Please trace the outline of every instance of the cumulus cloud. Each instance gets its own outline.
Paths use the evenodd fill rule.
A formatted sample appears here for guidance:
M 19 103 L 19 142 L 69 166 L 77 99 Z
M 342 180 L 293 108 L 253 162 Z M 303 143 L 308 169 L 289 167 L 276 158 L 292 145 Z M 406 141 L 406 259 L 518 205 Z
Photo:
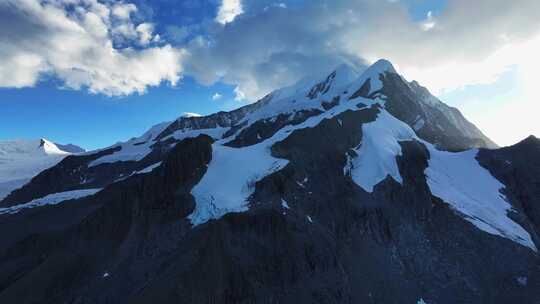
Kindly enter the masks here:
M 233 85 L 250 100 L 258 98 L 275 88 L 289 84 L 307 75 L 323 73 L 344 62 L 360 68 L 380 58 L 386 58 L 392 61 L 406 77 L 419 80 L 437 93 L 447 89 L 454 89 L 464 85 L 491 82 L 516 61 L 510 58 L 493 66 L 483 62 L 503 47 L 516 44 L 530 39 L 539 33 L 540 21 L 536 14 L 540 9 L 540 2 L 535 0 L 504 1 L 500 0 L 480 0 L 476 1 L 450 0 L 441 12 L 429 14 L 425 20 L 415 20 L 401 1 L 360 0 L 356 1 L 340 0 L 329 1 L 321 0 L 306 1 L 301 7 L 288 5 L 286 10 L 271 4 L 276 1 L 243 0 L 243 18 L 229 18 L 227 26 L 215 29 L 210 34 L 193 39 L 189 46 L 191 57 L 185 70 L 204 84 L 220 81 Z
M 159 40 L 159 36 L 153 34 L 154 26 L 150 23 L 135 23 L 130 16 L 138 10 L 135 5 L 121 2 L 115 3 L 92 0 L 62 0 L 50 1 L 28 0 L 5 0 L 0 2 L 0 57 L 2 61 L 0 68 L 0 87 L 33 87 L 42 77 L 53 76 L 63 81 L 65 87 L 74 89 L 87 88 L 90 92 L 111 95 L 124 95 L 144 92 L 148 86 L 157 86 L 164 80 L 174 85 L 179 81 L 182 70 L 181 62 L 187 51 L 174 48 L 169 45 L 151 45 Z
M 219 7 L 217 15 L 215 20 L 221 24 L 226 24 L 232 22 L 236 17 L 244 12 L 241 0 L 222 0 L 221 4 Z

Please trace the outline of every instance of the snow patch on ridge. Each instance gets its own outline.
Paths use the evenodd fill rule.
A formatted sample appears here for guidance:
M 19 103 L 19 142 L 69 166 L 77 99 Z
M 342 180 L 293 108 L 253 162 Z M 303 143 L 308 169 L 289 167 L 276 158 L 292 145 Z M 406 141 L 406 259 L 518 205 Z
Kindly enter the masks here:
M 99 158 L 89 163 L 89 167 L 97 166 L 97 165 L 105 163 L 112 163 L 120 161 L 139 161 L 142 159 L 152 151 L 151 147 L 155 142 L 154 140 L 171 122 L 165 122 L 156 125 L 151 128 L 140 137 L 133 138 L 125 142 L 116 144 L 106 149 L 121 147 L 120 150 L 111 154 Z M 102 150 L 98 150 L 84 153 L 88 155 L 101 151 Z
M 211 219 L 220 217 L 229 212 L 240 212 L 248 210 L 247 200 L 254 190 L 255 183 L 270 173 L 280 169 L 287 164 L 287 161 L 271 157 L 266 145 L 261 144 L 238 149 L 225 146 L 218 144 L 214 144 L 212 148 L 213 152 L 211 161 L 209 165 L 206 173 L 200 182 L 193 188 L 191 193 L 196 198 L 197 204 L 194 212 L 188 217 L 194 225 L 202 224 Z
M 170 121 L 154 126 L 143 135 L 139 137 L 131 139 L 129 141 L 112 146 L 109 148 L 121 147 L 121 150 L 109 155 L 104 156 L 93 161 L 88 165 L 91 167 L 105 163 L 112 163 L 120 161 L 140 161 L 150 153 L 152 152 L 152 146 L 156 143 L 155 139 L 164 129 L 170 125 Z M 189 129 L 183 130 L 178 130 L 162 139 L 160 141 L 165 141 L 168 139 L 173 138 L 177 140 L 182 140 L 188 138 L 196 137 L 202 134 L 206 134 L 216 139 L 221 137 L 229 128 L 215 128 L 213 129 L 205 129 L 193 130 Z M 91 151 L 86 154 L 93 154 L 98 151 Z M 197 116 L 189 116 L 193 118 Z
M 290 209 L 290 208 L 287 202 L 283 199 L 281 199 L 281 206 L 286 209 Z
M 408 125 L 394 117 L 382 108 L 377 118 L 374 122 L 362 124 L 363 136 L 361 146 L 355 150 L 358 156 L 354 158 L 349 157 L 344 169 L 344 175 L 350 175 L 354 182 L 368 192 L 373 192 L 373 187 L 390 175 L 397 182 L 402 183 L 402 178 L 395 158 L 401 155 L 400 141 L 416 140 L 423 143 L 429 152 L 430 158 L 425 172 L 427 183 L 432 194 L 440 198 L 454 209 L 458 214 L 481 230 L 488 233 L 506 238 L 537 251 L 536 247 L 529 234 L 525 229 L 508 217 L 508 213 L 514 212 L 507 199 L 501 192 L 505 186 L 490 174 L 488 170 L 482 167 L 476 159 L 478 153 L 477 149 L 456 153 L 438 150 L 433 145 L 418 138 L 412 129 Z
M 182 140 L 188 138 L 193 138 L 203 134 L 207 135 L 215 139 L 218 139 L 222 137 L 224 133 L 228 131 L 230 129 L 228 128 L 227 128 L 220 127 L 211 129 L 185 130 L 178 130 L 176 131 L 172 134 L 162 139 L 162 141 L 164 141 L 170 138 L 173 138 L 177 140 Z
M 162 163 L 161 160 L 160 162 L 153 164 L 141 170 L 136 172 L 135 174 L 143 174 L 152 172 L 155 168 L 159 167 Z
M 478 153 L 476 149 L 458 153 L 454 153 L 430 149 L 429 167 L 425 171 L 428 184 L 432 194 L 440 198 L 462 214 L 466 220 L 470 222 L 480 229 L 491 234 L 504 237 L 537 251 L 536 247 L 527 231 L 508 217 L 508 213 L 513 212 L 512 207 L 508 202 L 506 197 L 499 191 L 505 186 L 492 176 L 489 171 L 481 166 L 476 159 Z
M 350 159 L 344 171 L 349 171 L 354 182 L 368 192 L 373 192 L 374 186 L 384 180 L 387 176 L 391 176 L 397 182 L 402 183 L 402 178 L 399 172 L 396 160 L 396 156 L 401 156 L 401 147 L 398 141 L 411 140 L 416 138 L 415 132 L 402 122 L 391 115 L 386 111 L 382 109 L 375 121 L 363 124 L 362 129 L 363 133 L 362 142 L 359 147 L 355 151 L 359 157 Z
M 41 198 L 35 199 L 27 203 L 20 204 L 5 208 L 0 208 L 0 215 L 5 214 L 14 214 L 19 212 L 24 209 L 39 207 L 47 205 L 55 205 L 67 200 L 76 199 L 88 196 L 93 195 L 102 189 L 84 189 L 82 190 L 77 190 L 50 194 L 46 196 Z

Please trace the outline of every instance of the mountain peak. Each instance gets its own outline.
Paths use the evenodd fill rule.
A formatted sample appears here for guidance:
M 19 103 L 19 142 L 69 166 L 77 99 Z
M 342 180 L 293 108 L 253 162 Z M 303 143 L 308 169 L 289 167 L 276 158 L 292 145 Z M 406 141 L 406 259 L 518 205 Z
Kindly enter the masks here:
M 384 59 L 380 59 L 370 66 L 350 85 L 350 89 L 354 90 L 356 92 L 349 98 L 353 99 L 362 96 L 367 97 L 378 92 L 383 88 L 383 84 L 381 81 L 381 75 L 384 75 L 386 73 L 390 73 L 397 74 L 397 73 L 393 66 L 389 61 Z
M 46 154 L 70 154 L 67 152 L 62 150 L 54 143 L 44 138 L 42 138 L 38 141 L 40 141 L 39 146 L 38 148 L 44 152 Z
M 529 146 L 540 145 L 540 139 L 532 135 L 528 136 L 528 137 L 516 144 L 518 146 Z
M 394 67 L 391 62 L 385 59 L 379 59 L 374 63 L 370 66 L 368 68 L 364 73 L 375 74 L 381 74 L 386 72 L 393 73 L 397 73 Z

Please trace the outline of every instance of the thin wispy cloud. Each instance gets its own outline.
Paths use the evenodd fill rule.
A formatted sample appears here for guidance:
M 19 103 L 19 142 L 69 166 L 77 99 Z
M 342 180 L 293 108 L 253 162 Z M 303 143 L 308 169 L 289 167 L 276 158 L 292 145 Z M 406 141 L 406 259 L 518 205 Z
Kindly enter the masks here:
M 212 100 L 216 101 L 221 99 L 222 97 L 222 95 L 218 93 L 216 93 L 212 96 Z

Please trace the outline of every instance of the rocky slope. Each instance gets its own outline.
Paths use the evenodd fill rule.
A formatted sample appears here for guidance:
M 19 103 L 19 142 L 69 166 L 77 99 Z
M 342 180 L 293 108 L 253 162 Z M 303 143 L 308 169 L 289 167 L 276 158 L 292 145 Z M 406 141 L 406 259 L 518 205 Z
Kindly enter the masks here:
M 456 110 L 443 104 L 416 83 L 404 80 L 387 61 L 381 60 L 361 74 L 344 66 L 318 81 L 306 81 L 272 93 L 251 106 L 203 117 L 185 117 L 154 127 L 144 135 L 106 149 L 68 157 L 55 166 L 44 171 L 0 203 L 0 230 L 11 232 L 0 239 L 0 302 L 37 303 L 430 303 L 533 303 L 540 300 L 540 260 L 538 255 L 540 212 L 540 140 L 532 137 L 511 147 L 498 149 Z

